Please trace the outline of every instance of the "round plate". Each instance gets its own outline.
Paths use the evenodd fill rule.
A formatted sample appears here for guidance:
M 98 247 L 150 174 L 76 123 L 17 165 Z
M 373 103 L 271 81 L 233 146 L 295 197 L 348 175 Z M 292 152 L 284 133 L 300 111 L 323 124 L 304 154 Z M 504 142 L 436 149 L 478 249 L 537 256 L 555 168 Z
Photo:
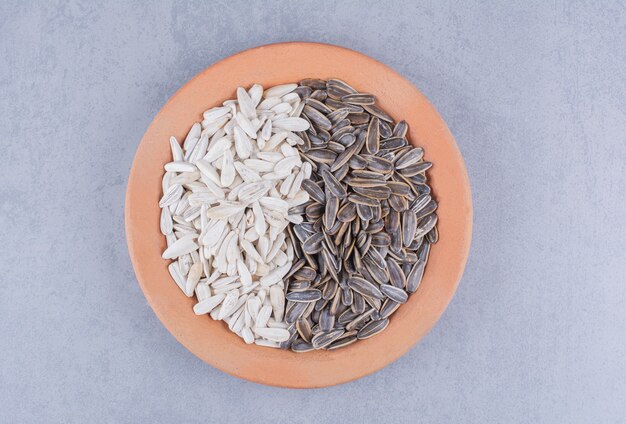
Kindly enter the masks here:
M 162 323 L 192 353 L 218 369 L 238 377 L 263 384 L 299 388 L 323 387 L 353 380 L 379 370 L 404 354 L 433 327 L 452 298 L 466 263 L 471 239 L 472 211 L 469 182 L 461 155 L 447 126 L 431 104 L 412 84 L 388 67 L 358 52 L 331 45 L 298 42 L 262 46 L 238 53 L 207 68 L 180 89 L 159 112 L 143 137 L 136 154 L 130 174 L 126 197 L 126 233 L 131 259 L 139 282 L 147 300 Z M 418 290 L 392 317 L 386 330 L 374 337 L 335 351 L 317 351 L 302 354 L 245 344 L 222 323 L 214 321 L 207 316 L 195 316 L 192 310 L 194 299 L 185 297 L 171 278 L 161 254 L 165 247 L 165 240 L 159 230 L 161 186 L 164 164 L 171 160 L 168 137 L 184 138 L 192 123 L 201 120 L 202 112 L 235 96 L 236 87 L 259 83 L 266 87 L 296 81 L 306 78 L 341 78 L 361 91 L 375 94 L 381 107 L 394 118 L 408 121 L 410 141 L 425 148 L 425 158 L 435 164 L 428 173 L 434 195 L 438 202 L 438 227 L 440 239 L 432 248 L 423 280 Z

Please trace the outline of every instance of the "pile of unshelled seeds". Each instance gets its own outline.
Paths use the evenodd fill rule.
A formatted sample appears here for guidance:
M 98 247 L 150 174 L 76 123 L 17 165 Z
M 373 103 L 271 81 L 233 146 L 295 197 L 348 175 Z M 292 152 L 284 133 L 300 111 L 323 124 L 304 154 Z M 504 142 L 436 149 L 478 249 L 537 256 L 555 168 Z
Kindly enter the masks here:
M 165 164 L 160 226 L 168 244 L 162 258 L 171 260 L 168 271 L 185 295 L 198 297 L 193 312 L 223 321 L 246 342 L 269 347 L 291 348 L 294 352 L 339 348 L 376 335 L 387 327 L 391 315 L 418 289 L 432 244 L 438 242 L 436 207 L 425 173 L 433 164 L 423 160 L 423 150 L 407 142 L 408 125 L 403 121 L 394 124 L 392 118 L 375 105 L 374 95 L 360 92 L 341 80 L 304 79 L 298 84 L 285 84 L 264 90 L 260 85 L 237 89 L 237 97 L 203 113 L 203 121 L 193 125 L 182 145 L 171 137 L 172 162 Z

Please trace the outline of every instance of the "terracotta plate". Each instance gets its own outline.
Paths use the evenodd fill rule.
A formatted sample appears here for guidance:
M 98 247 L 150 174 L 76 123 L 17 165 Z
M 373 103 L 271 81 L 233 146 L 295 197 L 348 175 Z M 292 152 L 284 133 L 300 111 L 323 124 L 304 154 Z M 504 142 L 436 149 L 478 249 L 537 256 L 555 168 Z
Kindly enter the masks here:
M 181 88 L 163 107 L 149 127 L 138 148 L 130 174 L 126 198 L 126 233 L 131 258 L 140 285 L 149 303 L 165 327 L 190 351 L 213 366 L 232 375 L 262 384 L 301 388 L 329 386 L 353 380 L 379 370 L 404 354 L 433 327 L 451 300 L 463 271 L 469 251 L 472 222 L 471 194 L 464 163 L 454 140 L 445 123 L 430 103 L 412 84 L 388 67 L 360 53 L 335 46 L 313 43 L 285 43 L 259 47 L 239 53 L 210 66 Z M 192 310 L 194 300 L 185 297 L 168 274 L 166 261 L 160 258 L 166 242 L 159 230 L 161 184 L 164 163 L 170 161 L 169 138 L 173 134 L 181 141 L 194 121 L 200 120 L 203 111 L 235 96 L 236 87 L 259 83 L 266 87 L 299 80 L 306 77 L 341 78 L 360 90 L 376 94 L 381 106 L 395 119 L 405 119 L 410 125 L 409 139 L 425 148 L 426 159 L 435 164 L 428 174 L 438 203 L 440 241 L 433 247 L 420 289 L 392 317 L 388 328 L 381 334 L 336 351 L 299 354 L 245 344 L 221 322 L 215 322 L 207 316 L 196 317 Z

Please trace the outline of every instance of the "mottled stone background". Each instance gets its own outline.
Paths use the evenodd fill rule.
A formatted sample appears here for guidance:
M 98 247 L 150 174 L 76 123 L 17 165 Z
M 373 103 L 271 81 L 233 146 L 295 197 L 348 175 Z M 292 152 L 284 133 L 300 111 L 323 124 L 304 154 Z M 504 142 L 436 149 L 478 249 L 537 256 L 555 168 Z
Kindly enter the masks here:
M 487 2 L 271 1 L 39 2 L 0 1 L 0 311 L 0 422 L 163 422 L 265 422 L 584 423 L 623 423 L 626 418 L 626 12 L 624 1 L 570 1 Z M 159 109 L 180 86 L 211 63 L 239 51 L 262 44 L 293 40 L 321 41 L 353 48 L 384 62 L 408 78 L 430 98 L 449 125 L 465 158 L 472 186 L 475 217 L 471 256 L 456 296 L 435 329 L 407 355 L 380 372 L 355 382 L 322 390 L 288 390 L 266 387 L 233 378 L 206 365 L 178 344 L 155 317 L 139 289 L 126 250 L 123 217 L 125 187 L 134 152 L 145 129 Z

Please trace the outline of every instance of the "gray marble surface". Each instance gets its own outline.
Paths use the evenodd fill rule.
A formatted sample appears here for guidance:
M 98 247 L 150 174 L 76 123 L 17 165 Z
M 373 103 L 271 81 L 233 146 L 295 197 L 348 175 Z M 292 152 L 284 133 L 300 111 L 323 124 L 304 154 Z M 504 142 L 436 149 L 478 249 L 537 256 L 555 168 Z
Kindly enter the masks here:
M 233 1 L 85 2 L 0 1 L 0 265 L 0 422 L 237 422 L 248 422 L 617 423 L 626 420 L 626 77 L 626 10 L 622 1 L 584 2 L 392 2 L 384 6 L 378 1 L 252 2 Z M 352 383 L 320 390 L 287 390 L 261 386 L 228 376 L 203 363 L 177 343 L 155 317 L 139 289 L 126 250 L 123 217 L 125 187 L 134 152 L 145 129 L 159 109 L 179 87 L 209 64 L 248 47 L 288 40 L 322 41 L 349 47 L 381 60 L 414 82 L 435 104 L 458 140 L 471 178 L 475 216 L 471 256 L 456 296 L 436 328 L 408 354 L 380 372 Z

